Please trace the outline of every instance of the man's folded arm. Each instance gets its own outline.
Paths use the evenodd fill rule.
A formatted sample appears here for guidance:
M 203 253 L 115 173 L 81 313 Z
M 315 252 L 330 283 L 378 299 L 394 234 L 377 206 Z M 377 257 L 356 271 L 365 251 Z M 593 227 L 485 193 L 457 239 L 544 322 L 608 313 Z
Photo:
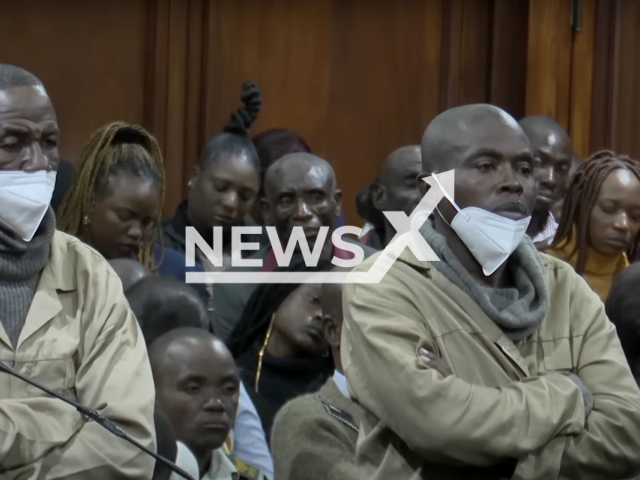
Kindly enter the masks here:
M 403 285 L 399 278 L 385 278 L 380 285 L 356 284 L 345 285 L 345 319 L 342 354 L 350 387 L 358 401 L 398 435 L 415 452 L 431 462 L 487 466 L 512 458 L 518 459 L 538 450 L 557 435 L 575 435 L 581 433 L 585 421 L 582 395 L 578 387 L 564 375 L 558 374 L 531 378 L 496 388 L 474 385 L 452 376 L 444 378 L 434 370 L 420 368 L 416 352 L 419 346 L 432 347 L 427 330 L 421 323 L 424 313 L 419 311 L 412 297 L 410 285 Z M 386 276 L 393 276 L 394 268 Z
M 633 478 L 640 470 L 640 392 L 627 363 L 614 326 L 607 318 L 600 300 L 581 279 L 577 279 L 572 295 L 572 303 L 578 310 L 575 316 L 578 321 L 588 323 L 580 350 L 577 354 L 577 373 L 593 396 L 595 406 L 587 418 L 584 430 L 580 435 L 567 437 L 561 442 L 554 442 L 539 453 L 539 461 L 548 463 L 551 458 L 560 458 L 560 478 L 579 478 L 583 480 L 603 480 Z M 561 455 L 557 455 L 553 448 L 563 448 Z
M 38 461 L 52 450 L 65 444 L 77 431 L 83 424 L 81 417 L 73 408 L 57 399 L 40 397 L 23 399 L 0 399 L 0 472 L 32 464 Z

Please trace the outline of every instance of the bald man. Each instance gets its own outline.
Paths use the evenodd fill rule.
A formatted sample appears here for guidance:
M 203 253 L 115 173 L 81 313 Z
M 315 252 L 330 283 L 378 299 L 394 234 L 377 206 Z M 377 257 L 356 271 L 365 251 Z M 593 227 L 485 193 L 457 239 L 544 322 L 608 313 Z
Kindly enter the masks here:
M 402 211 L 409 216 L 420 200 L 417 177 L 421 170 L 421 161 L 420 146 L 412 145 L 399 148 L 390 154 L 380 166 L 377 180 L 370 186 L 370 202 L 373 208 L 379 212 L 390 211 Z M 383 216 L 383 224 L 368 233 L 361 241 L 374 248 L 379 249 L 385 248 L 394 236 L 396 232 L 387 219 Z
M 201 480 L 234 480 L 240 477 L 235 465 L 222 451 L 222 447 L 234 423 L 240 395 L 240 382 L 234 360 L 224 343 L 208 332 L 195 328 L 180 328 L 169 332 L 157 339 L 148 350 L 157 394 L 156 401 L 171 422 L 177 440 L 182 441 L 197 458 Z
M 322 227 L 329 228 L 320 248 L 320 258 L 353 259 L 353 249 L 361 249 L 366 257 L 372 254 L 375 250 L 347 237 L 343 237 L 350 250 L 335 247 L 332 243 L 332 235 L 341 207 L 341 192 L 337 187 L 335 173 L 332 167 L 326 160 L 308 153 L 293 153 L 282 157 L 270 166 L 265 176 L 265 197 L 262 201 L 263 214 L 268 224 L 274 226 L 282 249 L 285 250 L 290 240 L 294 227 L 301 227 L 310 251 L 316 247 Z M 228 338 L 240 317 L 248 300 L 255 289 L 256 284 L 215 284 L 213 297 L 216 335 L 224 340 Z M 275 271 L 278 267 L 271 243 L 251 256 L 249 260 L 259 260 L 261 267 L 231 267 L 232 271 Z M 296 244 L 295 252 L 300 253 L 300 244 Z
M 554 239 L 558 224 L 552 213 L 553 206 L 565 197 L 572 165 L 573 147 L 571 140 L 565 129 L 549 116 L 529 116 L 520 120 L 520 125 L 526 134 L 530 142 L 534 159 L 534 174 L 538 184 L 537 198 L 528 232 L 538 249 L 543 249 L 549 246 Z
M 134 285 L 143 279 L 151 276 L 151 272 L 136 260 L 125 258 L 117 258 L 115 259 L 109 260 L 109 263 L 120 279 L 123 286 L 123 290 L 125 293 Z
M 422 144 L 422 176 L 447 193 L 419 231 L 441 261 L 419 261 L 411 249 L 405 249 L 379 284 L 345 284 L 345 323 L 342 333 L 341 357 L 352 397 L 365 409 L 356 453 L 362 478 L 374 480 L 434 478 L 461 479 L 602 479 L 633 477 L 640 468 L 640 396 L 613 327 L 607 318 L 599 298 L 568 264 L 539 253 L 525 232 L 537 198 L 533 156 L 528 138 L 515 119 L 495 106 L 479 104 L 454 108 L 436 116 L 425 132 Z M 454 373 L 446 378 L 434 368 L 421 366 L 416 354 L 423 348 L 443 359 Z M 454 190 L 445 180 L 441 173 L 454 169 Z M 376 259 L 374 255 L 354 270 L 367 271 Z M 425 181 L 420 183 L 423 193 L 430 187 Z

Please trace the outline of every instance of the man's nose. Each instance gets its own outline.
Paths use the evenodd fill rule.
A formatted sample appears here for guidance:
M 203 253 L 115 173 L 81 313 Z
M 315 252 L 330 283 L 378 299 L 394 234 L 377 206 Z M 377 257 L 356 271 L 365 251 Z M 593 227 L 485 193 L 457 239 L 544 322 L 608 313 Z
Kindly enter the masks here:
M 205 404 L 204 407 L 207 411 L 223 412 L 225 411 L 225 407 L 220 398 L 216 397 L 210 397 Z
M 543 185 L 548 188 L 552 189 L 556 187 L 556 181 L 555 176 L 554 169 L 550 167 L 542 167 L 544 168 L 537 169 L 536 176 L 540 185 Z
M 237 192 L 230 190 L 223 195 L 222 202 L 222 206 L 228 211 L 232 212 L 236 210 L 238 197 Z
M 294 213 L 294 218 L 298 219 L 302 219 L 311 217 L 312 215 L 311 209 L 309 207 L 303 199 L 301 199 L 296 202 Z
M 517 177 L 513 168 L 512 167 L 508 167 L 504 169 L 501 185 L 499 189 L 502 191 L 506 191 L 512 193 L 520 195 L 523 191 L 522 185 Z
M 50 161 L 41 149 L 40 144 L 36 141 L 31 144 L 26 150 L 26 154 L 22 166 L 22 170 L 27 171 L 32 171 L 47 170 L 51 169 Z

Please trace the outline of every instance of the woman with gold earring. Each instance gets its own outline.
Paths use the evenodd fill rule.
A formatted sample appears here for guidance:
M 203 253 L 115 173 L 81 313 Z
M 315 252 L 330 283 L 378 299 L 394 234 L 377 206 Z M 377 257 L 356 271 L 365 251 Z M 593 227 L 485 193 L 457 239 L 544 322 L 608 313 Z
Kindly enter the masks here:
M 334 366 L 323 334 L 319 284 L 264 284 L 257 289 L 250 299 L 240 320 L 230 337 L 228 344 L 239 368 L 241 377 L 258 412 L 265 432 L 269 436 L 274 418 L 279 409 L 288 401 L 299 395 L 316 391 L 333 372 Z M 305 268 L 302 262 L 292 261 L 292 266 L 278 271 L 325 271 L 331 268 L 331 263 L 321 261 L 317 267 Z

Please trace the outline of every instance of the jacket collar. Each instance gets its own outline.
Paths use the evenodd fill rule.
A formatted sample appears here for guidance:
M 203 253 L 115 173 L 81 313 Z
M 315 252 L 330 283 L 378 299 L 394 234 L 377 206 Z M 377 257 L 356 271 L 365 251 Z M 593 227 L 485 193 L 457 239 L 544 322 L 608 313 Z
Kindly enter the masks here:
M 81 243 L 77 240 L 61 232 L 57 231 L 53 235 L 49 260 L 43 270 L 24 325 L 19 337 L 15 350 L 31 336 L 55 317 L 62 309 L 60 296 L 66 293 L 76 291 L 77 283 L 75 259 L 68 255 L 69 247 L 73 242 Z M 9 345 L 11 345 L 4 329 L 0 327 L 0 340 Z
M 164 222 L 163 229 L 166 235 L 172 238 L 171 239 L 184 247 L 186 240 L 185 236 L 186 228 L 189 224 L 187 216 L 187 200 L 181 202 L 176 211 L 173 217 Z

